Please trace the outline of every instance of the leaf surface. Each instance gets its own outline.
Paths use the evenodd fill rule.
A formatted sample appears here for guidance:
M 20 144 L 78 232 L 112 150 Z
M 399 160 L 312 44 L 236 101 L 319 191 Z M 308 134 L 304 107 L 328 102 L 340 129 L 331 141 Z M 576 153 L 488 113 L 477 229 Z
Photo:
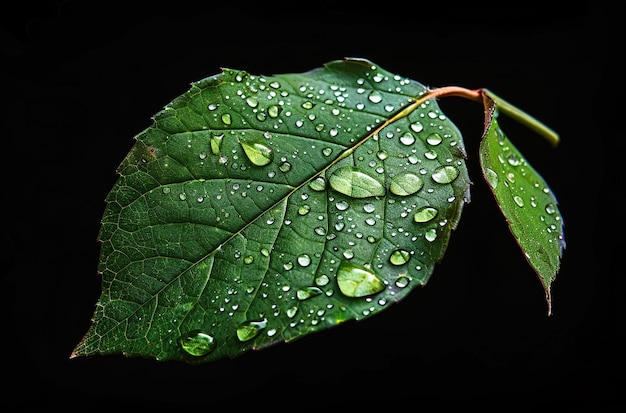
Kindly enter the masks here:
M 71 356 L 119 354 L 196 364 L 240 355 L 248 351 L 299 338 L 347 321 L 366 319 L 404 298 L 411 290 L 426 283 L 445 252 L 451 231 L 457 226 L 464 203 L 469 201 L 469 180 L 462 137 L 456 126 L 442 113 L 434 99 L 410 106 L 427 89 L 420 83 L 386 71 L 366 59 L 337 60 L 306 73 L 265 76 L 229 69 L 198 82 L 154 116 L 152 125 L 136 136 L 132 149 L 119 166 L 119 178 L 108 195 L 99 236 L 101 248 L 98 270 L 102 277 L 102 293 L 96 305 L 91 326 Z
M 551 311 L 551 285 L 559 271 L 561 259 L 565 247 L 564 232 L 564 224 L 555 195 L 544 180 L 522 155 L 501 129 L 497 118 L 498 114 L 496 103 L 485 93 L 486 123 L 485 133 L 480 145 L 480 162 L 483 174 L 510 229 L 528 262 L 537 274 L 545 291 L 549 315 Z

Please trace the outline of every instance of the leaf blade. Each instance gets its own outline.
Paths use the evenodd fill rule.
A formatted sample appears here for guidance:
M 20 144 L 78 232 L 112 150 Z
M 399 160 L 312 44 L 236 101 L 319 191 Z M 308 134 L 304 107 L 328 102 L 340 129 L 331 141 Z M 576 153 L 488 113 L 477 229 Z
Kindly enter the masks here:
M 485 96 L 486 114 L 486 129 L 480 144 L 480 163 L 483 176 L 496 200 L 499 208 L 506 220 L 510 230 L 529 264 L 538 276 L 544 290 L 548 307 L 548 314 L 551 314 L 551 286 L 559 271 L 563 251 L 566 245 L 564 235 L 564 221 L 558 207 L 556 196 L 541 176 L 530 164 L 501 129 L 497 119 L 498 114 L 496 104 L 489 96 Z
M 104 283 L 89 331 L 74 351 L 74 355 L 115 354 L 202 363 L 293 340 L 346 321 L 365 319 L 403 298 L 414 288 L 425 284 L 445 252 L 450 234 L 459 221 L 463 204 L 469 199 L 469 184 L 462 138 L 456 126 L 446 118 L 432 99 L 396 118 L 392 117 L 427 90 L 417 82 L 392 74 L 363 59 L 345 59 L 302 74 L 259 76 L 231 69 L 195 83 L 154 117 L 154 124 L 136 137 L 136 143 L 119 167 L 120 177 L 109 194 L 101 230 L 101 258 L 98 266 Z

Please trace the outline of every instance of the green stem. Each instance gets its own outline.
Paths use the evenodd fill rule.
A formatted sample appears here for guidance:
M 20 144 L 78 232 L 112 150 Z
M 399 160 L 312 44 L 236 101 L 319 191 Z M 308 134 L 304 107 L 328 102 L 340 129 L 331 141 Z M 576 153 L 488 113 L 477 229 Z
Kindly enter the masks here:
M 487 89 L 478 89 L 472 90 L 455 86 L 449 86 L 430 90 L 419 98 L 405 110 L 411 111 L 428 99 L 444 97 L 445 96 L 456 96 L 461 97 L 479 102 L 482 102 L 482 95 L 486 94 L 496 103 L 496 107 L 498 111 L 526 126 L 545 138 L 554 147 L 558 145 L 559 141 L 559 136 L 555 131 L 536 119 L 495 94 Z M 403 116 L 407 114 L 402 113 L 398 116 Z
M 497 110 L 502 113 L 528 127 L 540 135 L 547 139 L 550 144 L 554 147 L 558 145 L 559 141 L 559 135 L 553 130 L 541 122 L 495 94 L 489 90 L 483 89 L 484 92 L 495 101 Z

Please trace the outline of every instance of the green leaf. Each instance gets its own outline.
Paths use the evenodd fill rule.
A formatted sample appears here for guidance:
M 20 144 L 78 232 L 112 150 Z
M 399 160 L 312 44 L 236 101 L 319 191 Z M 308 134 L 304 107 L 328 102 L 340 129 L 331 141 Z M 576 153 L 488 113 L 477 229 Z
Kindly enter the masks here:
M 561 259 L 565 245 L 563 228 L 564 224 L 555 195 L 544 180 L 515 147 L 502 130 L 498 122 L 498 106 L 489 96 L 485 96 L 486 116 L 486 129 L 480 145 L 480 162 L 483 174 L 507 222 L 510 229 L 528 262 L 538 275 L 545 291 L 549 315 L 551 311 L 551 285 L 559 271 Z
M 347 59 L 331 62 L 307 73 L 264 76 L 231 69 L 192 84 L 190 89 L 155 115 L 153 124 L 137 136 L 135 144 L 119 167 L 119 179 L 109 193 L 100 231 L 101 252 L 98 270 L 102 277 L 102 293 L 96 305 L 91 326 L 71 356 L 118 354 L 197 364 L 228 357 L 299 338 L 350 320 L 362 320 L 382 311 L 428 281 L 436 263 L 442 259 L 452 230 L 457 226 L 464 203 L 469 200 L 469 180 L 462 137 L 456 126 L 442 112 L 434 99 L 417 100 L 428 91 L 421 83 L 391 73 L 364 59 Z

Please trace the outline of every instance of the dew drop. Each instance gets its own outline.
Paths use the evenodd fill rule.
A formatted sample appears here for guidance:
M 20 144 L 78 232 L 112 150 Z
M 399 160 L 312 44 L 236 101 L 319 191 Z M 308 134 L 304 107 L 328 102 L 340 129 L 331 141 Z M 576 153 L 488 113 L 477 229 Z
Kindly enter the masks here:
M 231 115 L 227 113 L 226 113 L 221 116 L 221 118 L 222 122 L 226 125 L 231 125 L 232 121 Z
M 311 209 L 312 208 L 308 205 L 303 205 L 298 208 L 298 214 L 302 216 L 303 216 L 309 213 Z
M 218 155 L 220 152 L 222 142 L 224 137 L 224 133 L 213 133 L 210 140 L 210 145 L 211 151 L 214 155 Z
M 284 173 L 288 172 L 290 171 L 292 166 L 291 163 L 287 162 L 283 162 L 279 167 L 279 170 Z
M 434 171 L 432 175 L 432 179 L 436 182 L 441 184 L 445 184 L 449 183 L 453 181 L 458 177 L 459 173 L 458 169 L 451 165 L 447 165 L 438 168 Z
M 414 213 L 414 221 L 418 223 L 423 223 L 428 222 L 435 218 L 438 214 L 438 210 L 432 207 L 423 207 Z
M 298 311 L 298 308 L 296 307 L 291 307 L 287 309 L 286 313 L 289 318 L 294 318 Z
M 329 178 L 329 183 L 332 189 L 345 195 L 355 198 L 364 198 L 376 196 L 381 196 L 385 195 L 385 188 L 379 181 L 367 174 L 359 168 L 352 166 L 346 166 L 336 169 Z
M 408 146 L 414 144 L 415 140 L 415 139 L 414 135 L 410 132 L 406 131 L 400 138 L 400 142 L 403 144 Z
M 432 228 L 426 231 L 424 236 L 427 241 L 432 242 L 436 240 L 437 236 L 437 234 L 436 229 Z
M 404 288 L 408 285 L 410 280 L 408 276 L 404 275 L 402 275 L 398 277 L 395 282 L 395 285 L 400 288 Z
M 426 140 L 427 143 L 433 146 L 437 146 L 438 145 L 443 141 L 442 137 L 438 134 L 437 133 L 433 133 L 428 136 Z
M 326 182 L 324 178 L 320 176 L 319 176 L 315 178 L 309 183 L 309 188 L 314 191 L 318 192 L 323 191 L 326 189 Z
M 281 111 L 281 109 L 279 106 L 275 105 L 272 105 L 268 107 L 267 111 L 268 115 L 272 118 L 277 118 L 279 115 Z
M 298 264 L 303 267 L 308 267 L 311 263 L 311 259 L 309 255 L 307 254 L 301 254 L 297 259 Z
M 262 330 L 266 328 L 267 324 L 267 320 L 263 320 L 261 321 L 248 321 L 240 325 L 237 329 L 236 333 L 238 340 L 243 342 L 248 341 L 256 337 Z
M 402 249 L 398 249 L 400 250 L 395 250 L 391 255 L 389 259 L 390 263 L 394 265 L 398 266 L 406 264 L 409 261 L 410 257 L 410 252 Z
M 322 150 L 322 154 L 327 157 L 331 155 L 333 151 L 333 149 L 328 147 L 323 149 Z
M 258 105 L 258 101 L 256 98 L 252 97 L 248 97 L 246 100 L 246 103 L 252 108 L 256 108 Z
M 396 175 L 391 179 L 389 188 L 392 193 L 399 196 L 407 196 L 417 192 L 423 187 L 424 183 L 421 177 L 412 173 L 405 172 Z
M 410 125 L 411 130 L 412 130 L 417 133 L 421 132 L 424 128 L 422 124 L 419 122 L 415 122 Z
M 495 189 L 497 187 L 498 183 L 498 176 L 496 172 L 491 169 L 487 168 L 485 168 L 485 177 L 488 183 L 491 187 Z
M 273 152 L 271 148 L 264 144 L 259 142 L 251 142 L 241 141 L 240 143 L 245 153 L 248 158 L 254 165 L 259 166 L 264 166 L 270 163 L 273 159 Z
M 213 351 L 216 346 L 214 338 L 210 335 L 199 330 L 194 330 L 179 337 L 178 342 L 183 351 L 192 356 L 197 357 L 203 356 Z
M 384 289 L 384 283 L 375 273 L 368 269 L 355 265 L 348 261 L 343 261 L 340 265 L 337 271 L 337 282 L 340 290 L 346 297 L 364 297 L 378 293 Z
M 368 97 L 368 100 L 373 103 L 380 103 L 383 99 L 382 94 L 379 92 L 375 90 L 371 92 Z
M 298 289 L 296 293 L 296 297 L 300 300 L 305 300 L 318 295 L 323 294 L 323 291 L 319 288 L 314 286 L 310 286 L 303 289 Z
M 524 206 L 524 202 L 522 198 L 520 196 L 516 195 L 513 198 L 514 202 L 520 207 L 522 207 Z

